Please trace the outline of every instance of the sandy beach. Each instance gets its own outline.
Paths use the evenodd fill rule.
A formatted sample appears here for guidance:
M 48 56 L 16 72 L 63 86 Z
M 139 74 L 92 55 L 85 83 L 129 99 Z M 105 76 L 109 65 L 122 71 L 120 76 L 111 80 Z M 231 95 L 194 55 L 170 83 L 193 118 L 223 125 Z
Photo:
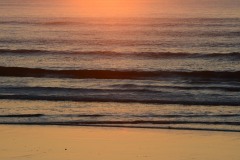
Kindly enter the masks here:
M 62 160 L 74 160 L 78 159 L 91 160 L 135 160 L 143 159 L 156 160 L 162 159 L 169 160 L 189 160 L 193 159 L 198 160 L 238 160 L 240 156 L 239 148 L 240 146 L 240 137 L 239 133 L 227 132 L 192 131 L 167 130 L 151 129 L 110 128 L 84 127 L 45 126 L 22 126 L 18 125 L 14 126 L 4 125 L 0 125 L 0 139 L 1 143 L 0 150 L 0 159 L 9 160 L 51 160 L 55 159 Z

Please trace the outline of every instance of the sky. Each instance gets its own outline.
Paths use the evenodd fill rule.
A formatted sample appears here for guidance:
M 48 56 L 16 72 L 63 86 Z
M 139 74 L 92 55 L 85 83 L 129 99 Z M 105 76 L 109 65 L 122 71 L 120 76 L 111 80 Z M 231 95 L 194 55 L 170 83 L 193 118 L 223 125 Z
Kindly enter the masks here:
M 153 16 L 176 15 L 183 16 L 181 15 L 196 16 L 207 13 L 209 15 L 218 16 L 219 13 L 224 14 L 231 17 L 238 16 L 240 17 L 240 0 L 50 0 L 0 0 L 0 16 L 7 12 L 11 11 L 11 14 L 22 15 L 26 14 L 39 15 L 42 13 L 48 13 L 52 15 L 73 16 L 73 15 L 78 16 L 94 17 L 97 16 L 124 16 L 122 17 L 129 16 L 138 17 L 145 16 Z

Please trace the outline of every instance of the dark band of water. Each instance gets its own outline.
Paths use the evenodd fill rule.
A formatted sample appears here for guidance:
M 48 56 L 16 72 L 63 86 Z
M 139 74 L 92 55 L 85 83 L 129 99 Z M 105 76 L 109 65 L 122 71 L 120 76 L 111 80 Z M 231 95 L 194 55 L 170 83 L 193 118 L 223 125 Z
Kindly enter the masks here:
M 9 49 L 0 49 L 0 54 L 13 54 L 30 55 L 30 56 L 34 54 L 52 54 L 65 54 L 70 55 L 68 54 L 87 55 L 100 55 L 117 57 L 118 56 L 135 56 L 159 58 L 178 58 L 182 59 L 189 58 L 222 58 L 229 59 L 233 60 L 233 58 L 238 59 L 240 59 L 240 54 L 239 52 L 225 53 L 194 53 L 174 52 L 124 52 L 104 51 L 59 51 L 41 50 L 37 50 L 19 49 L 15 50 Z
M 46 77 L 51 78 L 55 77 L 68 78 L 73 78 L 84 79 L 88 78 L 103 79 L 147 79 L 170 78 L 179 78 L 202 79 L 214 79 L 235 80 L 239 81 L 240 79 L 240 71 L 233 72 L 223 71 L 194 71 L 190 72 L 178 71 L 124 71 L 102 70 L 52 70 L 33 68 L 10 67 L 0 67 L 0 76 L 15 77 Z
M 235 101 L 223 101 L 225 100 L 220 101 L 210 100 L 212 99 L 206 100 L 194 100 L 190 99 L 186 100 L 187 99 L 182 99 L 176 100 L 167 98 L 167 99 L 160 100 L 154 99 L 135 99 L 119 98 L 104 97 L 91 97 L 71 96 L 44 96 L 32 95 L 34 96 L 26 95 L 0 95 L 0 99 L 17 100 L 35 100 L 54 101 L 63 101 L 82 102 L 110 102 L 129 103 L 134 103 L 153 104 L 172 104 L 191 105 L 203 105 L 222 106 L 239 106 L 240 104 L 239 100 Z

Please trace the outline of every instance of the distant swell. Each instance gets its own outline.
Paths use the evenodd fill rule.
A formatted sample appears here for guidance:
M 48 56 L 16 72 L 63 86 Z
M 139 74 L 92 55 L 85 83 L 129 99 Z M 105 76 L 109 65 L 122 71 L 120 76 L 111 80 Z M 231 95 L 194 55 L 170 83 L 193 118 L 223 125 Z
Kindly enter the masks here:
M 107 18 L 88 18 L 88 21 L 86 21 L 86 18 L 75 18 L 70 19 L 62 18 L 40 19 L 30 19 L 26 20 L 22 19 L 18 20 L 2 20 L 1 19 L 0 24 L 15 25 L 46 25 L 55 26 L 76 25 L 84 25 L 111 26 L 138 26 L 165 27 L 169 27 L 174 26 L 172 27 L 191 26 L 191 27 L 198 26 L 205 26 L 214 27 L 219 26 L 223 27 L 227 25 L 226 24 L 228 21 L 227 26 L 232 26 L 234 21 L 235 23 L 238 22 L 240 18 L 234 18 L 230 17 L 226 18 L 155 18 L 131 18 L 127 17 L 129 18 L 118 18 L 116 22 L 115 20 L 117 19 Z M 225 23 L 221 23 L 224 21 Z M 97 21 L 100 20 L 102 21 Z
M 188 58 L 221 58 L 233 60 L 240 59 L 240 52 L 224 53 L 195 53 L 175 52 L 124 52 L 104 51 L 59 51 L 43 50 L 39 50 L 19 49 L 15 50 L 9 49 L 0 49 L 0 54 L 25 54 L 29 55 L 38 54 L 68 54 L 87 55 L 95 55 L 114 56 L 139 56 L 144 57 L 163 58 L 179 58 L 183 59 Z
M 0 67 L 0 76 L 17 77 L 40 77 L 55 78 L 59 77 L 64 78 L 71 78 L 84 79 L 88 78 L 99 79 L 151 79 L 168 78 L 172 78 L 197 79 L 215 79 L 236 80 L 240 80 L 240 71 L 231 72 L 225 71 L 191 71 L 187 72 L 181 71 L 140 71 L 136 70 L 132 71 L 102 70 L 51 70 L 35 68 L 8 67 Z

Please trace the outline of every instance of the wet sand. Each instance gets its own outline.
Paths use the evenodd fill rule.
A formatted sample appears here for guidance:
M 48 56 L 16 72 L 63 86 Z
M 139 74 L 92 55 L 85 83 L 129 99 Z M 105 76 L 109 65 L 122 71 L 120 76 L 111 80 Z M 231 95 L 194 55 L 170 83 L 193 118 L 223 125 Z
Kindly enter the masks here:
M 220 132 L 198 131 L 163 130 L 157 129 L 141 129 L 119 128 L 76 127 L 54 126 L 22 126 L 18 125 L 14 126 L 6 125 L 0 125 L 0 160 L 51 160 L 55 159 L 62 160 L 74 160 L 78 159 L 91 160 L 142 160 L 140 159 L 157 160 L 161 159 L 166 160 L 215 160 L 239 160 L 240 156 L 240 134 L 232 132 Z

